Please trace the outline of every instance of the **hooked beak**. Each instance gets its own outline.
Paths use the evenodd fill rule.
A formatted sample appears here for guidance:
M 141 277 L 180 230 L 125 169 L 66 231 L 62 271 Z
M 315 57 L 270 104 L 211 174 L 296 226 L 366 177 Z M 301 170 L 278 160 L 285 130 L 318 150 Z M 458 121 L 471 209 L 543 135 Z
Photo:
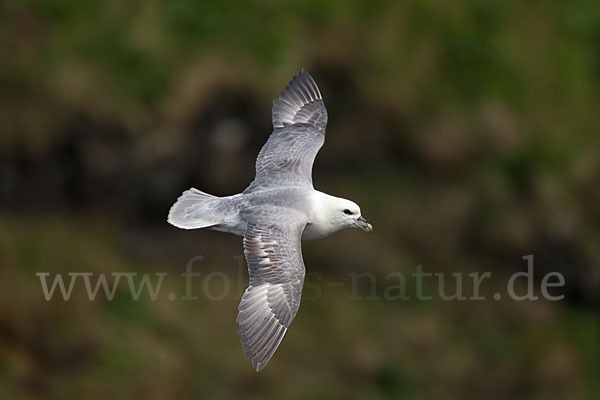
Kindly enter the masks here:
M 366 221 L 361 215 L 360 217 L 355 220 L 356 225 L 366 232 L 372 232 L 373 228 L 371 224 Z

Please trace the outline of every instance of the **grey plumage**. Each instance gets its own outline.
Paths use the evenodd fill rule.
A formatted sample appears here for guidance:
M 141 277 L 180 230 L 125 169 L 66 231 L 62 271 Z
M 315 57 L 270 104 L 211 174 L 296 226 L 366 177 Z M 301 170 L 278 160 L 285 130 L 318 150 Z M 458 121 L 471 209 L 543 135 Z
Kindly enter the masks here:
M 255 179 L 242 193 L 225 197 L 215 197 L 195 189 L 186 190 L 169 211 L 168 222 L 183 229 L 204 228 L 228 232 L 243 236 L 244 253 L 247 261 L 250 281 L 239 306 L 238 322 L 243 350 L 258 372 L 265 367 L 280 344 L 299 308 L 305 272 L 301 249 L 301 240 L 323 238 L 343 228 L 358 227 L 369 231 L 373 228 L 361 217 L 359 207 L 351 201 L 334 197 L 314 190 L 312 180 L 312 166 L 317 153 L 324 143 L 327 112 L 317 85 L 308 73 L 302 69 L 291 81 L 273 105 L 272 118 L 274 130 L 257 157 Z
M 254 367 L 259 371 L 268 363 L 298 311 L 305 273 L 300 244 L 302 232 L 306 224 L 305 215 L 285 208 L 275 207 L 268 207 L 247 210 L 242 213 L 249 220 L 243 242 L 250 278 L 250 284 L 241 301 L 237 320 L 243 348 L 247 358 L 252 358 Z
M 324 143 L 327 114 L 319 89 L 310 74 L 303 70 L 293 78 L 281 95 L 273 102 L 272 117 L 274 130 L 257 157 L 255 179 L 243 193 L 270 191 L 268 197 L 283 200 L 280 205 L 246 210 L 241 214 L 248 223 L 244 237 L 244 251 L 248 264 L 250 284 L 241 301 L 237 320 L 243 348 L 247 358 L 252 358 L 254 367 L 259 371 L 269 362 L 294 318 L 299 307 L 305 272 L 301 249 L 301 236 L 307 221 L 307 209 L 301 202 L 293 201 L 305 191 L 312 190 L 312 166 L 317 153 Z M 288 189 L 290 185 L 298 187 L 299 191 Z
M 323 103 L 321 94 L 313 78 L 304 69 L 300 73 L 294 76 L 281 94 L 279 98 L 273 101 L 272 116 L 273 127 L 276 129 L 295 124 L 306 124 L 324 130 L 327 123 L 327 112 Z
M 309 74 L 304 70 L 293 78 L 284 91 L 274 102 L 272 114 L 274 131 L 261 150 L 256 161 L 256 178 L 243 193 L 262 190 L 274 186 L 309 185 L 312 189 L 312 166 L 317 153 L 324 143 L 327 118 L 327 112 L 317 85 Z

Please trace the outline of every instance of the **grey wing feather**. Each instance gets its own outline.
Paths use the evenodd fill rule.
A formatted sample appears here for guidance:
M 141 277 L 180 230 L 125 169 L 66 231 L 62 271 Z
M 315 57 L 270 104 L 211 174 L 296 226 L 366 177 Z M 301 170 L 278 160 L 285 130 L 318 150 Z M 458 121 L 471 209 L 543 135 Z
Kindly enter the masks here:
M 324 143 L 325 131 L 327 120 L 327 112 L 318 88 L 310 74 L 303 70 L 293 78 L 278 99 L 274 100 L 273 111 L 273 121 L 274 131 L 259 153 L 256 163 L 256 179 L 245 192 L 249 192 L 261 188 L 277 185 L 284 183 L 290 185 L 312 185 L 312 166 L 317 153 Z
M 259 372 L 267 365 L 281 342 L 299 308 L 305 272 L 300 243 L 302 232 L 306 224 L 299 218 L 291 218 L 288 214 L 282 220 L 272 223 L 259 221 L 266 220 L 278 221 L 274 218 L 264 218 L 264 212 L 258 211 L 262 216 L 250 215 L 243 243 L 250 277 L 250 284 L 242 298 L 237 319 L 242 346 L 247 358 L 252 358 L 253 365 Z M 272 208 L 266 212 L 273 212 L 277 208 Z
M 277 99 L 273 101 L 272 115 L 273 127 L 276 129 L 295 124 L 307 124 L 318 129 L 325 129 L 327 122 L 327 112 L 323 102 L 321 94 L 317 85 L 311 75 L 303 69 L 301 72 L 294 76 L 285 89 Z

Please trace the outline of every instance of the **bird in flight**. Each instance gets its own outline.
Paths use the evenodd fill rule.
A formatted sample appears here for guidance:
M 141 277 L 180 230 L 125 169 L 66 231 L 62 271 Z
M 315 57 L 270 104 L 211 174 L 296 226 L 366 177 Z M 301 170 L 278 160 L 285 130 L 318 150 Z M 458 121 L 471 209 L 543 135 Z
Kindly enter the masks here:
M 237 318 L 243 350 L 258 372 L 268 364 L 281 342 L 299 308 L 305 273 L 300 240 L 315 240 L 325 238 L 342 229 L 355 227 L 371 233 L 373 227 L 362 217 L 360 207 L 354 202 L 315 190 L 312 181 L 312 166 L 317 153 L 324 143 L 327 113 L 320 91 L 309 73 L 303 70 L 293 78 L 279 97 L 273 101 L 272 115 L 273 131 L 257 157 L 255 180 L 241 193 L 224 197 L 217 197 L 192 188 L 183 193 L 169 211 L 168 223 L 183 229 L 203 228 L 232 233 L 243 237 L 244 252 L 249 272 L 249 285 L 242 297 Z

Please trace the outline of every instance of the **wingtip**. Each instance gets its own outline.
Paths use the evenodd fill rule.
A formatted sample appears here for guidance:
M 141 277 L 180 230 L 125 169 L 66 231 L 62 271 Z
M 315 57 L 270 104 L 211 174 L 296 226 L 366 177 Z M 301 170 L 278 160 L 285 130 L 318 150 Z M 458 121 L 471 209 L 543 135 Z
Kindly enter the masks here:
M 257 374 L 258 373 L 262 372 L 268 363 L 268 361 L 264 362 L 264 361 L 260 362 L 256 362 L 256 365 L 254 365 L 256 369 Z
M 304 68 L 301 68 L 299 72 L 294 76 L 290 82 L 291 84 L 294 80 L 303 79 L 304 76 L 304 78 L 314 82 L 314 79 L 310 73 L 303 67 Z M 313 84 L 316 86 L 316 83 Z
M 327 117 L 325 108 L 322 102 L 322 96 L 318 87 L 313 77 L 303 67 L 289 82 L 278 98 L 273 101 L 272 116 L 272 120 L 274 128 L 279 128 L 296 123 L 310 123 L 320 128 L 324 128 L 327 122 Z
M 311 74 L 303 67 L 298 73 L 293 76 L 277 99 L 274 99 L 274 105 L 279 100 L 284 99 L 290 95 L 290 92 L 297 92 L 293 95 L 302 95 L 306 98 L 300 97 L 293 99 L 291 103 L 294 103 L 296 99 L 302 103 L 306 100 L 312 101 L 315 100 L 322 100 L 322 97 L 319 88 Z

